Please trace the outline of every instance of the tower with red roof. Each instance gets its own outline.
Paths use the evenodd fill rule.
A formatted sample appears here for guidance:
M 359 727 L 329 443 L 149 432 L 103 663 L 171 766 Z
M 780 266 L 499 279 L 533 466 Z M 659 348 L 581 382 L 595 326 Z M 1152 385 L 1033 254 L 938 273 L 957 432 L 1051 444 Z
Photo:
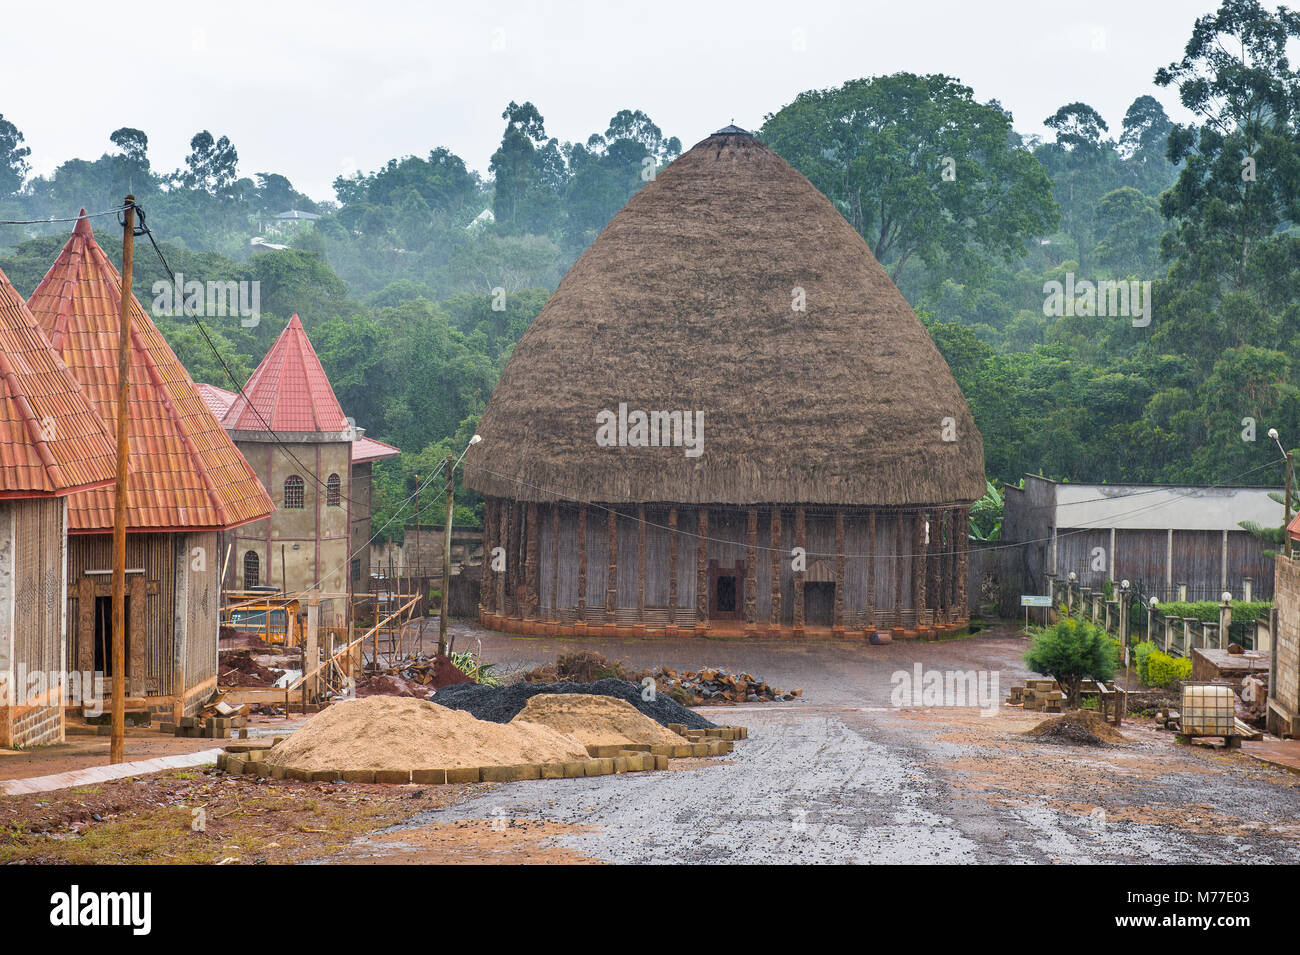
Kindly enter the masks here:
M 368 438 L 345 415 L 298 316 L 294 315 L 238 395 L 205 385 L 204 397 L 214 409 L 226 406 L 220 421 L 275 499 L 276 512 L 267 519 L 243 526 L 231 535 L 236 556 L 226 578 L 226 585 L 241 589 L 268 584 L 306 595 L 348 594 L 356 587 L 364 592 L 369 565 L 370 465 L 374 461 L 401 453 L 397 449 Z M 323 613 L 341 615 L 346 608 L 328 597 L 321 601 Z

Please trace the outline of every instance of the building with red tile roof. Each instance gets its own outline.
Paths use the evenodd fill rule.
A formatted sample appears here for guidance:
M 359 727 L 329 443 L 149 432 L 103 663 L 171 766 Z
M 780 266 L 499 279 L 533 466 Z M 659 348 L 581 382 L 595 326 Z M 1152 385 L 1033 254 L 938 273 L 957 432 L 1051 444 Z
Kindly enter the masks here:
M 158 711 L 193 712 L 216 685 L 219 582 L 218 533 L 264 517 L 274 509 L 267 492 L 206 404 L 191 378 L 134 295 L 128 297 L 130 336 L 129 478 L 127 496 L 127 684 L 130 697 L 147 697 Z M 87 218 L 82 220 L 27 304 L 41 329 L 112 433 L 116 434 L 119 339 L 122 292 L 119 274 L 95 240 Z M 111 550 L 114 493 L 111 488 L 79 490 L 69 497 L 69 611 L 68 656 L 78 667 L 111 674 L 109 625 Z
M 0 271 L 0 747 L 58 743 L 64 740 L 63 704 L 93 687 L 93 682 L 69 679 L 65 657 L 67 498 L 73 493 L 110 486 L 116 477 L 116 451 L 113 436 L 43 333 L 20 295 Z
M 367 589 L 370 558 L 372 463 L 401 454 L 399 449 L 368 437 L 345 415 L 300 320 L 295 313 L 239 394 L 209 385 L 200 388 L 210 408 L 225 408 L 221 422 L 276 501 L 276 511 L 270 518 L 243 526 L 229 534 L 236 556 L 223 581 L 231 590 L 272 583 L 290 592 L 343 593 Z M 321 605 L 323 614 L 339 614 L 345 609 L 325 600 Z

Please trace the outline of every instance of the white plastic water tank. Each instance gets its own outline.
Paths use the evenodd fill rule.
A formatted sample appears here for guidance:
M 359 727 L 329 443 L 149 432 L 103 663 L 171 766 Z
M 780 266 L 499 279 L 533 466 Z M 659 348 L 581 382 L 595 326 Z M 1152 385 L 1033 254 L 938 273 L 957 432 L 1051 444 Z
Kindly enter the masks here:
M 1182 690 L 1181 720 L 1182 732 L 1187 735 L 1226 736 L 1234 734 L 1235 694 L 1229 685 L 1202 683 L 1198 684 L 1184 684 Z

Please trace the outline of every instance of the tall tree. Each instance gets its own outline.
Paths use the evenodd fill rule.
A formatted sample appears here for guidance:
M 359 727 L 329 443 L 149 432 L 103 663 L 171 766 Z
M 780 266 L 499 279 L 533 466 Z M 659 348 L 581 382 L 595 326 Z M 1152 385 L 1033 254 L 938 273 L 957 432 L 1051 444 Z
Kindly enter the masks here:
M 0 197 L 12 196 L 21 189 L 30 169 L 28 159 L 31 149 L 23 145 L 24 136 L 13 123 L 7 120 L 0 113 Z
M 1026 240 L 1052 230 L 1057 216 L 1046 174 L 1012 129 L 1011 118 L 996 102 L 978 103 L 970 89 L 948 76 L 903 74 L 850 81 L 837 89 L 806 92 L 765 120 L 760 136 L 832 200 L 887 267 L 897 275 L 914 256 L 929 264 L 948 262 L 973 273 L 984 266 L 984 252 L 1011 258 L 1024 254 Z

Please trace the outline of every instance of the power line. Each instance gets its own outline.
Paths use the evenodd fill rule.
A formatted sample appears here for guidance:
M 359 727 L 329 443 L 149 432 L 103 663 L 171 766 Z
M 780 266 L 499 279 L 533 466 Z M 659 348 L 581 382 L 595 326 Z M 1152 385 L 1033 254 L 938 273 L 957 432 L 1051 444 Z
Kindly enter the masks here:
M 76 222 L 87 219 L 124 213 L 127 207 L 124 205 L 116 208 L 93 213 L 86 213 L 71 217 L 53 217 L 45 219 L 29 220 L 0 220 L 0 225 L 36 225 L 56 223 Z
M 321 487 L 328 493 L 338 493 L 341 499 L 358 506 L 364 506 L 359 502 L 342 494 L 341 491 L 331 489 L 312 469 L 307 467 L 271 427 L 256 406 L 248 399 L 243 387 L 234 376 L 229 366 L 211 339 L 205 326 L 197 315 L 191 315 L 195 326 L 239 395 L 253 412 L 275 444 Z M 145 223 L 144 210 L 137 205 L 134 206 L 140 214 L 139 234 L 147 236 L 162 265 L 173 283 L 177 282 L 176 276 L 165 257 L 152 232 Z

